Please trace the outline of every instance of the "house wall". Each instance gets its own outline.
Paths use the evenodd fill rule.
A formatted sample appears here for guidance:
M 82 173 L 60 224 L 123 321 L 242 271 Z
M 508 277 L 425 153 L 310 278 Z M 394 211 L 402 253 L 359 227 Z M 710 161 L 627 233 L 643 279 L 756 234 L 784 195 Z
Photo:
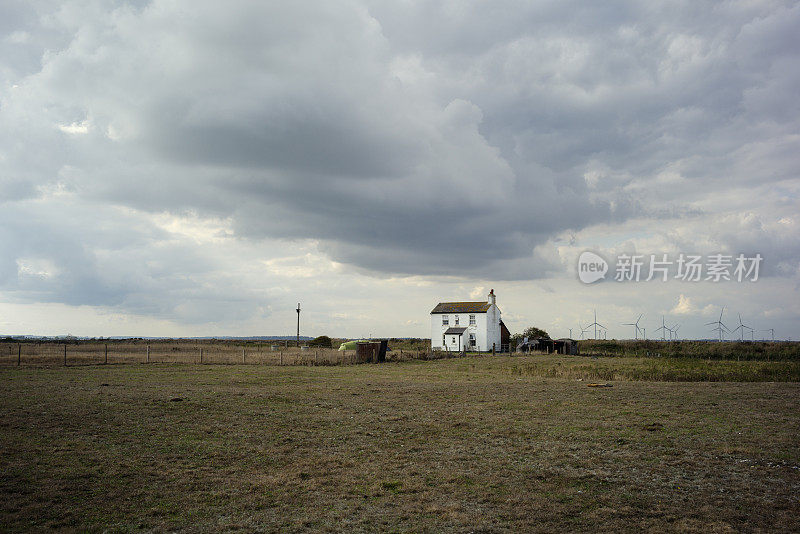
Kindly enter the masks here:
M 491 351 L 494 343 L 494 346 L 498 352 L 501 348 L 501 335 L 500 320 L 501 316 L 499 308 L 495 305 L 492 305 L 486 313 L 487 322 L 486 335 L 485 351 Z

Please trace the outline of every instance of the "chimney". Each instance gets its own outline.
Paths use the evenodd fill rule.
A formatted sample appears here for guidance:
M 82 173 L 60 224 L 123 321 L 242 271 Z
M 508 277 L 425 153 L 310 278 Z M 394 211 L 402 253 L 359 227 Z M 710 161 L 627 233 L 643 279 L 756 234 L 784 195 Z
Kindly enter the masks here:
M 489 295 L 488 296 L 488 302 L 493 305 L 495 305 L 495 299 L 496 299 L 493 288 L 492 290 L 491 288 Z

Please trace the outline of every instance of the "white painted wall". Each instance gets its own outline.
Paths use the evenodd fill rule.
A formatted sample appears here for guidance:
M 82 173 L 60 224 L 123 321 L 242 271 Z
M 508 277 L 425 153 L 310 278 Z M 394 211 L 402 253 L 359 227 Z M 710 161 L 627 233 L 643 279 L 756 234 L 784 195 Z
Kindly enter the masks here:
M 492 305 L 486 313 L 486 319 L 487 323 L 486 332 L 486 351 L 491 351 L 493 343 L 497 351 L 501 350 L 501 330 L 500 326 L 501 314 L 499 309 L 496 305 Z

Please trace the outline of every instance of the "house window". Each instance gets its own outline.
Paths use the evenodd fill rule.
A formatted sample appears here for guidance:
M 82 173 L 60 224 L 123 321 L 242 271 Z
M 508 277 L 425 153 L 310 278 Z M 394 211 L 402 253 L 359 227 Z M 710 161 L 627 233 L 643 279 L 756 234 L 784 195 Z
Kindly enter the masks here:
M 475 334 L 471 333 L 470 335 L 469 333 L 469 343 L 471 347 L 475 347 L 476 345 L 476 341 Z
M 445 315 L 443 315 L 442 318 L 442 325 L 449 325 L 449 316 Z
M 457 315 L 456 314 L 454 323 L 457 327 L 459 324 L 459 316 Z
M 452 344 L 455 344 L 456 342 L 456 338 L 454 337 L 452 337 Z
M 475 326 L 476 324 L 476 316 L 474 315 L 469 315 L 469 325 L 471 326 Z

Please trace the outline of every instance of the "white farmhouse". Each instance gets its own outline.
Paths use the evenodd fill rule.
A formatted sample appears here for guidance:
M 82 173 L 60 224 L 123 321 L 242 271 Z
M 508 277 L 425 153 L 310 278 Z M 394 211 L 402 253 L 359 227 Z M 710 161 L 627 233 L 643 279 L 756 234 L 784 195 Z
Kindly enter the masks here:
M 449 302 L 439 303 L 431 312 L 431 346 L 433 350 L 439 350 L 460 351 L 464 349 L 471 351 L 491 351 L 493 348 L 498 351 L 507 350 L 510 335 L 501 318 L 501 313 L 496 304 L 495 295 L 493 289 L 489 293 L 487 302 Z

